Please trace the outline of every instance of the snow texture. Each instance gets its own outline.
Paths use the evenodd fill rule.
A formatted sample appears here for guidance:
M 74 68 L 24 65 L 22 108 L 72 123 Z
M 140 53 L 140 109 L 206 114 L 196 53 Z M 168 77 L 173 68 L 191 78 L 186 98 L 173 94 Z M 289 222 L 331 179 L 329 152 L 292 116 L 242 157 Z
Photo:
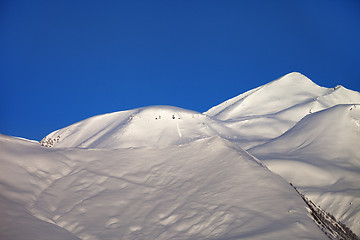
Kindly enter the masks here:
M 47 228 L 48 224 L 55 228 L 42 233 L 44 237 L 52 238 L 57 226 L 66 230 L 58 236 L 71 239 L 64 234 L 70 233 L 81 239 L 286 239 L 290 236 L 300 239 L 326 239 L 325 235 L 319 230 L 308 215 L 304 203 L 299 196 L 287 182 L 264 167 L 255 159 L 232 143 L 219 137 L 215 137 L 199 140 L 186 145 L 161 148 L 126 148 L 114 150 L 69 148 L 65 149 L 45 148 L 35 144 L 23 142 L 7 137 L 1 137 L 2 163 L 1 195 L 5 197 L 1 204 L 13 206 L 18 205 L 22 208 L 14 213 L 24 222 L 30 213 L 37 221 L 26 220 L 38 229 Z M 13 228 L 3 227 L 0 237 L 8 239 L 27 239 L 27 233 L 24 237 L 15 235 Z M 2 217 L 8 214 L 1 212 Z M 5 226 L 2 219 L 0 225 Z
M 299 190 L 318 205 L 324 210 L 330 213 L 353 230 L 356 234 L 360 234 L 360 196 L 359 192 L 360 184 L 360 105 L 352 104 L 354 105 L 339 105 L 307 116 L 300 121 L 292 128 L 282 135 L 262 145 L 249 149 L 250 153 L 262 160 L 270 169 L 296 185 Z

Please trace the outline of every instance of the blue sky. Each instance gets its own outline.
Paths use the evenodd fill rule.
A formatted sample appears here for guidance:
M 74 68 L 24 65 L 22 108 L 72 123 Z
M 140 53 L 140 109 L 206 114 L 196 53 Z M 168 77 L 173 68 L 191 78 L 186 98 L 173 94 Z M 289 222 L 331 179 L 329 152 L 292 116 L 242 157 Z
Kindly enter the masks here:
M 94 115 L 152 105 L 170 105 L 202 112 L 230 98 L 294 71 L 302 72 L 320 86 L 333 87 L 338 84 L 360 92 L 360 0 L 338 0 L 220 1 L 75 1 L 34 0 L 30 1 L 2 0 L 0 6 L 0 133 L 38 140 L 53 131 Z

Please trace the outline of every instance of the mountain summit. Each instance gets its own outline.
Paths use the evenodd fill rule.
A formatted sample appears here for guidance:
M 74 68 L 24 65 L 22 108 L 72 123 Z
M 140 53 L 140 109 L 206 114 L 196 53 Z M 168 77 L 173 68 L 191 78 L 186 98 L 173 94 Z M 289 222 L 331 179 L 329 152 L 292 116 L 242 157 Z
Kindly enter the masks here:
M 286 75 L 269 83 L 249 91 L 224 102 L 212 108 L 206 112 L 207 115 L 214 116 L 219 119 L 226 120 L 235 119 L 248 116 L 259 116 L 279 113 L 302 103 L 310 101 L 317 97 L 331 93 L 333 89 L 324 88 L 317 85 L 304 75 L 295 72 Z

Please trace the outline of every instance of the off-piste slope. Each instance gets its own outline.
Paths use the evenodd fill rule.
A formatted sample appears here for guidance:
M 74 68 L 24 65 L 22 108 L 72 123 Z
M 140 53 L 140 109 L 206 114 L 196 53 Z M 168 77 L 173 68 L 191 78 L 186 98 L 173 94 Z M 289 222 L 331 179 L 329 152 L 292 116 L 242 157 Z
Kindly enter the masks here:
M 8 222 L 4 217 L 0 217 L 0 239 L 30 239 L 24 234 L 36 231 L 43 237 L 38 239 L 75 238 L 96 240 L 117 239 L 310 239 L 327 239 L 308 215 L 304 202 L 287 182 L 261 165 L 257 160 L 234 144 L 219 137 L 214 137 L 193 141 L 185 145 L 160 148 L 89 149 L 69 148 L 45 148 L 33 143 L 0 135 L 1 166 L 0 171 L 0 204 L 5 207 L 0 209 L 1 216 L 16 215 L 11 224 L 19 229 L 8 228 L 4 222 Z M 13 210 L 10 206 L 19 205 L 21 210 Z M 56 233 L 58 227 L 64 228 L 62 233 Z M 36 217 L 36 222 L 29 219 L 28 215 Z M 24 219 L 29 224 L 27 229 L 23 224 Z M 23 231 L 24 235 L 19 235 L 16 231 Z
M 277 173 L 296 186 L 299 190 L 323 209 L 330 213 L 349 227 L 358 235 L 360 235 L 360 135 L 360 105 L 353 104 L 351 105 L 340 105 L 308 115 L 300 121 L 292 128 L 282 135 L 262 145 L 247 150 L 262 161 L 273 171 Z
M 360 93 L 349 90 L 341 86 L 337 86 L 333 88 L 325 88 L 317 85 L 304 75 L 295 72 L 286 75 L 269 83 L 235 97 L 208 110 L 205 114 L 212 117 L 223 121 L 226 126 L 232 129 L 242 147 L 247 149 L 263 143 L 269 140 L 279 136 L 292 127 L 306 115 L 340 104 L 349 104 L 360 103 Z
M 222 122 L 197 112 L 170 106 L 151 106 L 127 111 L 123 111 L 96 116 L 74 124 L 68 127 L 55 131 L 44 138 L 41 142 L 44 146 L 52 147 L 72 147 L 91 148 L 114 149 L 124 147 L 140 147 L 147 146 L 159 147 L 183 144 L 194 140 L 218 135 L 227 136 L 232 136 L 232 130 L 223 125 Z

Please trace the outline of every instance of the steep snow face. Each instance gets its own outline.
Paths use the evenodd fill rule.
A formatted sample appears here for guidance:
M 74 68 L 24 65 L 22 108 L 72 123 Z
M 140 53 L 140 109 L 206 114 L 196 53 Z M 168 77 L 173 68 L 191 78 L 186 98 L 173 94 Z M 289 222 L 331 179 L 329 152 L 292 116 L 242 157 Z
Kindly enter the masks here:
M 325 235 L 319 230 L 308 215 L 303 201 L 287 182 L 261 165 L 251 156 L 232 143 L 217 137 L 199 140 L 180 146 L 161 148 L 146 148 L 107 150 L 102 149 L 48 148 L 9 137 L 0 136 L 1 167 L 0 172 L 1 182 L 0 189 L 0 215 L 0 239 L 29 239 L 23 236 L 36 229 L 43 239 L 56 239 L 60 236 L 64 239 L 89 239 L 93 240 L 114 239 L 293 239 L 327 239 Z M 18 216 L 11 219 L 13 226 L 19 226 L 24 234 L 19 237 L 14 229 L 2 224 L 7 221 L 5 217 L 12 214 Z M 24 219 L 30 223 L 29 228 L 21 227 Z M 30 212 L 36 221 L 25 219 Z M 53 228 L 62 228 L 63 232 L 57 233 Z M 8 208 L 17 205 L 21 207 Z
M 246 149 L 262 144 L 271 139 L 279 136 L 292 127 L 301 119 L 306 115 L 340 104 L 349 104 L 360 103 L 360 93 L 349 90 L 341 86 L 337 86 L 333 88 L 326 88 L 318 86 L 305 76 L 299 73 L 290 73 L 290 74 L 257 88 L 244 93 L 208 110 L 205 114 L 224 121 L 225 125 L 233 130 L 237 136 L 242 147 Z
M 115 149 L 123 147 L 160 146 L 167 146 L 183 144 L 194 140 L 218 135 L 227 136 L 231 136 L 231 131 L 219 121 L 197 112 L 169 106 L 152 106 L 132 110 L 113 113 L 93 117 L 54 132 L 45 137 L 41 142 L 43 146 L 66 147 L 97 148 Z
M 360 105 L 353 104 L 351 105 L 339 105 L 307 116 L 296 124 L 295 126 L 279 137 L 272 140 L 262 145 L 247 150 L 266 164 L 269 168 L 297 186 L 299 190 L 312 200 L 323 209 L 335 216 L 336 218 L 348 226 L 358 235 L 360 234 L 360 198 L 359 198 L 360 186 Z

